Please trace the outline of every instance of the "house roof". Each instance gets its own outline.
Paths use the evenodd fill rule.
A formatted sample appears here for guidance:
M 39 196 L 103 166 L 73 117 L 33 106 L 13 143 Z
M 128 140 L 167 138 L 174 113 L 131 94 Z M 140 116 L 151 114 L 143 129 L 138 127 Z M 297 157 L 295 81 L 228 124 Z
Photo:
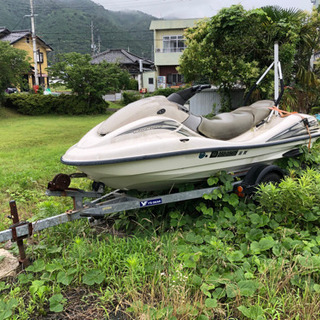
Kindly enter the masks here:
M 9 33 L 7 33 L 1 38 L 0 39 L 2 41 L 7 41 L 11 44 L 13 44 L 17 42 L 25 37 L 31 37 L 31 33 L 29 30 L 13 31 L 11 32 L 7 29 L 5 29 L 9 31 Z M 48 51 L 53 51 L 53 48 L 40 38 L 37 35 L 37 40 L 40 42 L 50 50 Z M 1 34 L 1 30 L 0 28 L 0 32 Z
M 118 63 L 124 65 L 126 65 L 139 64 L 139 60 L 142 60 L 143 65 L 146 65 L 150 67 L 154 64 L 151 60 L 145 59 L 129 52 L 123 49 L 108 49 L 108 50 L 96 55 L 92 57 L 92 63 L 96 64 L 102 62 L 102 61 L 106 61 L 110 63 Z
M 152 30 L 157 30 L 180 29 L 184 29 L 195 26 L 196 22 L 200 21 L 202 19 L 180 19 L 176 20 L 152 20 L 149 29 Z
M 11 32 L 6 28 L 4 27 L 0 27 L 0 39 L 4 37 L 5 36 Z

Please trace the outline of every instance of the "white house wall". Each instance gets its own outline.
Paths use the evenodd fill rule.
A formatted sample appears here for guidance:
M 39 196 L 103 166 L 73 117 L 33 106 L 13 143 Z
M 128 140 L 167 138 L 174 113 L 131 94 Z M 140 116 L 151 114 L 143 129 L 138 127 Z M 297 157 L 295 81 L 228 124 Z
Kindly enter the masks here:
M 147 90 L 147 92 L 154 92 L 156 87 L 157 78 L 157 74 L 156 71 L 146 71 L 148 72 L 144 72 L 142 76 L 143 76 L 142 82 L 143 86 L 143 88 L 146 88 Z M 149 78 L 152 78 L 153 80 L 153 84 L 149 84 Z

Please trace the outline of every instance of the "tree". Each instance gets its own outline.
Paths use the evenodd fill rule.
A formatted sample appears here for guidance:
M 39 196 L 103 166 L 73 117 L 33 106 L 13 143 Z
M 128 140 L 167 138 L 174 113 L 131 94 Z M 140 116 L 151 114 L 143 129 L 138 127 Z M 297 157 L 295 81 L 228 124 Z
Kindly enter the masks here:
M 95 101 L 101 99 L 104 94 L 126 88 L 129 85 L 130 79 L 129 73 L 121 69 L 117 64 L 107 63 L 105 61 L 99 64 L 92 64 L 90 55 L 86 54 L 84 55 L 74 52 L 61 55 L 59 61 L 49 68 L 50 77 L 58 78 L 60 83 L 63 83 L 67 88 L 71 89 L 73 93 L 83 97 L 85 99 L 90 103 Z
M 315 53 L 320 51 L 320 35 L 319 31 L 320 25 L 320 16 L 318 10 L 314 9 L 311 15 L 306 15 L 301 27 L 297 44 L 294 63 L 292 73 L 293 76 L 290 83 L 291 87 L 285 94 L 284 99 L 285 105 L 288 105 L 288 108 L 294 111 L 302 111 L 308 113 L 312 111 L 315 112 L 320 110 L 319 106 L 320 104 L 320 82 L 319 78 L 320 74 L 319 61 L 313 65 L 310 64 L 310 57 Z
M 201 21 L 197 26 L 186 31 L 187 47 L 181 58 L 180 72 L 184 74 L 187 81 L 196 81 L 204 77 L 214 84 L 219 87 L 221 93 L 230 100 L 230 91 L 237 83 L 248 89 L 273 61 L 273 45 L 276 40 L 280 47 L 280 59 L 285 78 L 289 84 L 295 81 L 303 60 L 305 68 L 309 61 L 312 51 L 318 44 L 316 40 L 318 36 L 315 26 L 319 26 L 318 19 L 300 10 L 290 9 L 283 9 L 279 7 L 267 7 L 247 11 L 240 5 L 235 5 L 228 8 L 224 8 L 215 16 L 208 20 Z M 270 98 L 273 90 L 273 76 L 271 72 L 263 82 L 259 94 L 259 98 Z
M 180 71 L 184 76 L 187 81 L 196 81 L 203 77 L 213 84 L 217 85 L 224 97 L 230 98 L 229 91 L 238 83 L 247 84 L 257 77 L 260 71 L 258 65 L 258 61 L 254 59 L 259 40 L 256 33 L 261 29 L 261 25 L 262 17 L 266 14 L 260 9 L 245 11 L 241 5 L 236 5 L 222 9 L 218 14 L 207 21 L 203 20 L 197 26 L 186 31 L 187 47 L 182 56 L 180 66 Z
M 24 84 L 23 75 L 27 74 L 30 69 L 30 65 L 27 59 L 27 52 L 12 47 L 8 42 L 0 41 L 0 100 L 3 100 L 6 88 L 11 87 L 23 87 Z

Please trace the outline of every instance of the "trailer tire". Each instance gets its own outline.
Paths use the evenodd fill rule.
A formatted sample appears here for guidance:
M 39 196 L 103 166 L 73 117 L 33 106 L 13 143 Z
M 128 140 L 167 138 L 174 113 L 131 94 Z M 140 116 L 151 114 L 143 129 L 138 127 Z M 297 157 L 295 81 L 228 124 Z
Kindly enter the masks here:
M 252 167 L 248 172 L 244 179 L 243 178 L 242 184 L 244 187 L 246 195 L 254 194 L 257 190 L 258 185 L 262 183 L 279 183 L 284 177 L 284 173 L 282 169 L 275 165 L 257 164 Z
M 260 174 L 268 165 L 264 164 L 256 164 L 248 171 L 243 180 L 243 184 L 246 186 L 251 186 L 256 185 L 256 182 Z
M 255 182 L 256 186 L 257 186 L 262 183 L 279 183 L 284 177 L 284 173 L 282 169 L 277 166 L 273 165 L 268 165 L 270 166 L 266 166 L 259 174 Z
M 261 177 L 261 178 L 258 183 L 259 184 L 263 183 L 266 184 L 271 183 L 276 184 L 280 183 L 280 181 L 284 178 L 277 172 L 270 172 Z

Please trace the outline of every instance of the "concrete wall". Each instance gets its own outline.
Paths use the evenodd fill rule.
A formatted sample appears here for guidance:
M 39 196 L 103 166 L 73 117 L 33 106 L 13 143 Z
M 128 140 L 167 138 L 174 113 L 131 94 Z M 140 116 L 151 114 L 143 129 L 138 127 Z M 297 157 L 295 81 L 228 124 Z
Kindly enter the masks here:
M 120 93 L 116 93 L 114 94 L 108 94 L 103 96 L 102 98 L 106 101 L 112 101 L 110 102 L 120 101 L 122 98 L 122 94 Z
M 179 60 L 182 54 L 182 52 L 155 52 L 155 65 L 158 66 L 175 66 L 179 65 Z

